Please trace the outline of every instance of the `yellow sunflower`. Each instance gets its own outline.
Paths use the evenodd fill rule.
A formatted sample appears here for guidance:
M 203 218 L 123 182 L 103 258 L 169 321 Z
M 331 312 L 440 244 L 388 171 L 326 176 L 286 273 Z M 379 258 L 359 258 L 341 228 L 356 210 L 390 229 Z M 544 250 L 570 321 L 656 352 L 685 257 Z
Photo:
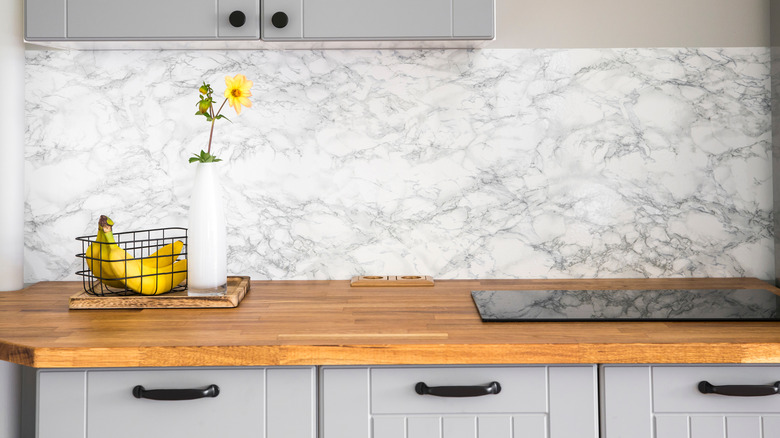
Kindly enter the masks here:
M 224 95 L 229 102 L 230 106 L 234 107 L 237 114 L 240 114 L 242 105 L 246 107 L 251 107 L 252 105 L 248 97 L 252 96 L 250 89 L 253 85 L 252 81 L 247 80 L 245 76 L 241 74 L 237 74 L 232 78 L 228 76 L 225 77 L 226 87 L 227 85 Z

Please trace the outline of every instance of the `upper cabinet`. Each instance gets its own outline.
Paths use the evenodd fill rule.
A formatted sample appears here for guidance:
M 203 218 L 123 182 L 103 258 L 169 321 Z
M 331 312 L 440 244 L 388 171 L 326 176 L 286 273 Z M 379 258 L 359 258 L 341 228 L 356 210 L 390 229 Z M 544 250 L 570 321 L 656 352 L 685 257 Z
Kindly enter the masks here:
M 492 40 L 495 34 L 495 0 L 197 0 L 34 0 L 25 0 L 25 37 L 29 42 L 71 41 L 254 41 L 262 49 L 262 42 L 393 41 L 443 41 Z M 250 48 L 254 46 L 236 45 L 235 48 Z

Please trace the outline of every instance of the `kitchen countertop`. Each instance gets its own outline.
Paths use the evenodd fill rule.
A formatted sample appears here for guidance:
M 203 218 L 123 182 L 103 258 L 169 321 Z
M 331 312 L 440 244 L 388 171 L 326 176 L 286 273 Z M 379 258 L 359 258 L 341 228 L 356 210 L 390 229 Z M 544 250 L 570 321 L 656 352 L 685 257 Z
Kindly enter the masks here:
M 349 281 L 251 281 L 251 290 L 236 309 L 68 310 L 68 298 L 81 290 L 81 282 L 42 282 L 20 291 L 0 293 L 0 360 L 41 368 L 174 366 L 372 365 L 385 364 L 694 363 L 780 363 L 780 322 L 536 322 L 482 323 L 471 298 L 470 290 L 535 289 L 654 289 L 765 288 L 780 294 L 780 289 L 752 278 L 706 279 L 680 279 L 520 280 L 437 280 L 434 287 L 350 287 Z

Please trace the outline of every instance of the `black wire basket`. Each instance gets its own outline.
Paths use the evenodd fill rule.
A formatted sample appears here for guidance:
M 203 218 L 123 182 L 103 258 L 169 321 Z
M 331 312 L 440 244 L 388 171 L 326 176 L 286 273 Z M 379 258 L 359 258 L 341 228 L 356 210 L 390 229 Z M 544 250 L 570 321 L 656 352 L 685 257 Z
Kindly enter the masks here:
M 77 237 L 76 240 L 81 242 L 82 251 L 76 256 L 82 260 L 82 269 L 76 272 L 82 279 L 84 291 L 89 294 L 98 296 L 153 295 L 187 290 L 187 274 L 186 263 L 179 263 L 187 258 L 187 228 L 170 227 L 135 231 L 112 233 L 116 243 L 97 242 L 97 235 Z

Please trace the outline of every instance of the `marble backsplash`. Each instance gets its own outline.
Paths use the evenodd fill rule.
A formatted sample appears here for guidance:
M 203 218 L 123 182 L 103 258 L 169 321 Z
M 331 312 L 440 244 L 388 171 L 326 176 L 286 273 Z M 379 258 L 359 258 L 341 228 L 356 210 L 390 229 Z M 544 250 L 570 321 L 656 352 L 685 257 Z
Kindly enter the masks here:
M 229 273 L 260 279 L 345 279 L 357 274 L 425 274 L 440 278 L 525 278 L 747 276 L 774 280 L 769 48 L 646 49 L 229 51 L 29 51 L 26 55 L 26 171 L 25 282 L 74 278 L 79 269 L 77 236 L 94 234 L 100 213 L 113 217 L 116 231 L 187 225 L 188 201 L 195 169 L 187 158 L 207 145 L 209 123 L 194 115 L 200 82 L 208 81 L 221 96 L 225 76 L 243 73 L 254 82 L 252 107 L 237 115 L 230 108 L 215 129 L 214 151 L 225 160 L 221 168 L 228 214 Z

